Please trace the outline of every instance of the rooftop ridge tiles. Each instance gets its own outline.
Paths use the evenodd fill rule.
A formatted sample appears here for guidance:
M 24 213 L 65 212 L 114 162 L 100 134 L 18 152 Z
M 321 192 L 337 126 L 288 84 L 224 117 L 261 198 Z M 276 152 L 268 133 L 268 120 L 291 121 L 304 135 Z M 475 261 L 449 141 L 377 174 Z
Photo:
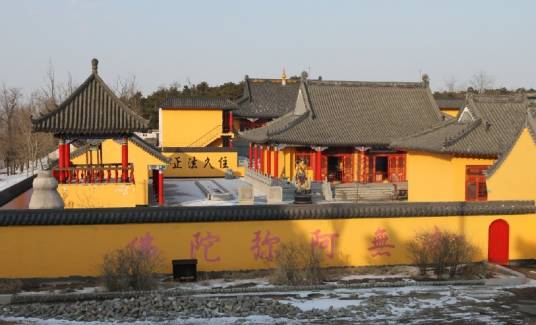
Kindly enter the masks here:
M 0 210 L 0 226 L 73 225 L 114 224 L 201 222 L 286 220 L 374 218 L 419 217 L 462 216 L 472 215 L 479 216 L 511 214 L 526 215 L 536 213 L 536 208 L 533 201 L 489 201 L 485 202 L 413 202 L 342 204 L 306 205 L 302 206 L 287 205 L 239 206 L 189 207 L 168 207 L 77 209 Z
M 310 85 L 333 86 L 345 86 L 368 87 L 390 87 L 413 88 L 427 88 L 422 82 L 416 82 L 394 81 L 361 81 L 339 80 L 322 80 L 308 79 L 307 81 Z

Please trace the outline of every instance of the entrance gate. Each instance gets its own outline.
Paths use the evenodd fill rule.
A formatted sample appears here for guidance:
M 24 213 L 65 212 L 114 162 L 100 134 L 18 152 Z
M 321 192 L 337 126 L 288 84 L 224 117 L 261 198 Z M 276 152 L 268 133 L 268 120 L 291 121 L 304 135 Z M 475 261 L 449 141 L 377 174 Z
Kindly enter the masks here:
M 488 248 L 488 262 L 495 263 L 503 265 L 507 265 L 509 260 L 509 225 L 505 220 L 501 219 L 497 219 L 491 223 L 489 227 Z

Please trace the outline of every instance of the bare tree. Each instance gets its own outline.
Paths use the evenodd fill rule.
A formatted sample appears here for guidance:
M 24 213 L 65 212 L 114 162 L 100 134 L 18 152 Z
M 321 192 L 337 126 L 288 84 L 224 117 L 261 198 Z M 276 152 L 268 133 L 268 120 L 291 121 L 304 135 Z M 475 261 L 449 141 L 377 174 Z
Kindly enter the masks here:
M 486 72 L 482 70 L 473 75 L 469 81 L 469 85 L 480 93 L 484 93 L 487 89 L 491 89 L 489 88 L 493 87 L 494 81 L 492 77 Z
M 136 79 L 134 75 L 124 79 L 118 78 L 116 82 L 115 90 L 120 100 L 121 100 L 128 106 L 138 114 L 142 115 L 142 105 L 141 101 L 142 95 L 141 90 L 140 92 Z
M 450 93 L 453 93 L 457 91 L 457 81 L 455 77 L 453 76 L 451 76 L 451 77 L 445 80 L 444 81 L 446 91 Z
M 0 90 L 0 122 L 4 126 L 0 129 L 4 131 L 0 135 L 2 142 L 1 150 L 0 154 L 4 160 L 8 175 L 15 172 L 16 151 L 15 138 L 15 116 L 20 107 L 20 103 L 22 96 L 22 94 L 18 88 L 7 88 L 5 84 L 3 84 Z

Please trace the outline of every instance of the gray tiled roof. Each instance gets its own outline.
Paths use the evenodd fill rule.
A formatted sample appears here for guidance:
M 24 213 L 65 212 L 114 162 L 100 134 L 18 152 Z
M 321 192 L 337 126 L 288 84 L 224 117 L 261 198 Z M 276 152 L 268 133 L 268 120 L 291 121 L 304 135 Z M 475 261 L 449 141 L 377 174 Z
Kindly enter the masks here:
M 94 66 L 92 74 L 86 79 L 84 83 L 56 109 L 32 121 L 34 132 L 49 132 L 62 135 L 81 136 L 100 136 L 121 135 L 130 134 L 138 131 L 143 132 L 148 130 L 148 121 L 139 116 L 120 100 L 98 75 L 97 70 L 97 62 L 94 58 Z
M 282 85 L 281 79 L 268 79 L 250 78 L 246 76 L 244 83 L 244 93 L 242 97 L 237 100 L 238 109 L 235 113 L 235 116 L 255 118 L 277 118 L 293 110 L 295 105 L 299 86 L 299 80 L 292 79 L 286 80 L 286 85 Z
M 158 148 L 151 144 L 146 141 L 137 135 L 133 133 L 129 138 L 130 141 L 143 150 L 158 159 L 165 163 L 169 163 L 170 159 L 162 154 Z M 81 146 L 72 152 L 70 154 L 71 159 L 75 158 L 82 155 L 88 151 L 90 147 L 88 144 L 82 144 Z M 103 142 L 105 139 L 95 139 L 89 141 L 91 145 L 97 145 Z
M 0 210 L 0 227 L 21 226 L 35 226 L 111 224 L 174 223 L 240 221 L 293 220 L 310 220 L 331 219 L 416 217 L 472 215 L 476 216 L 497 215 L 517 215 L 521 217 L 531 218 L 536 209 L 533 201 L 488 201 L 486 202 L 392 202 L 347 204 L 343 203 L 335 204 L 285 205 L 206 206 L 202 207 L 148 207 L 126 208 L 70 209 L 28 209 Z
M 447 98 L 449 99 L 441 98 L 436 98 L 436 102 L 439 108 L 442 109 L 463 109 L 465 105 L 465 99 L 455 98 Z
M 198 97 L 182 97 L 180 98 L 167 98 L 160 106 L 161 108 L 166 109 L 216 109 L 227 110 L 236 109 L 236 104 L 230 100 L 226 98 L 220 97 L 211 97 L 213 98 L 205 97 L 200 98 Z
M 253 142 L 262 143 L 266 142 L 300 145 L 350 146 L 358 145 L 369 146 L 388 146 L 393 139 L 410 135 L 420 130 L 424 130 L 442 122 L 444 118 L 438 108 L 426 83 L 394 82 L 365 82 L 309 80 L 302 83 L 300 89 L 306 108 L 303 114 L 297 112 L 289 113 L 263 127 L 245 132 L 242 137 Z
M 494 163 L 492 167 L 488 168 L 486 172 L 486 176 L 489 177 L 493 175 L 500 167 L 506 159 L 509 154 L 515 145 L 523 130 L 527 128 L 534 142 L 536 143 L 536 107 L 528 107 L 526 117 L 526 122 L 523 127 L 520 128 L 518 134 L 513 138 L 512 142 L 507 151 L 503 152 L 500 156 L 498 160 Z M 533 152 L 528 154 L 534 154 Z
M 506 151 L 526 121 L 527 107 L 527 101 L 523 95 L 508 95 L 494 96 L 470 94 L 467 101 L 468 114 L 463 113 L 459 116 L 465 120 L 461 121 L 456 119 L 448 121 L 436 127 L 403 139 L 393 141 L 391 146 L 402 149 L 439 153 L 495 157 Z

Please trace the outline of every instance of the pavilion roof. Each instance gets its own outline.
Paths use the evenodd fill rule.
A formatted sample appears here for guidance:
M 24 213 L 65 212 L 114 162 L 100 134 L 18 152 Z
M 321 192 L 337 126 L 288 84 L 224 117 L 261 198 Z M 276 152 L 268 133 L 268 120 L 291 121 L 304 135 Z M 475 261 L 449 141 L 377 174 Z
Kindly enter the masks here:
M 260 143 L 276 143 L 296 145 L 344 146 L 364 146 L 381 147 L 388 146 L 391 141 L 429 128 L 442 122 L 444 118 L 437 106 L 428 86 L 428 79 L 421 82 L 377 82 L 302 80 L 294 110 L 260 128 L 244 132 L 241 136 L 250 141 Z
M 98 60 L 92 59 L 92 73 L 69 97 L 54 110 L 32 120 L 34 132 L 49 132 L 57 135 L 72 136 L 103 136 L 126 135 L 136 132 L 146 132 L 148 128 L 148 121 L 139 116 L 117 97 L 114 93 L 98 75 Z
M 408 150 L 475 156 L 494 157 L 501 155 L 508 149 L 526 123 L 527 117 L 528 102 L 523 94 L 507 95 L 486 95 L 468 94 L 467 105 L 460 114 L 458 118 L 449 120 L 435 127 L 402 139 L 395 140 L 391 143 L 392 147 Z

